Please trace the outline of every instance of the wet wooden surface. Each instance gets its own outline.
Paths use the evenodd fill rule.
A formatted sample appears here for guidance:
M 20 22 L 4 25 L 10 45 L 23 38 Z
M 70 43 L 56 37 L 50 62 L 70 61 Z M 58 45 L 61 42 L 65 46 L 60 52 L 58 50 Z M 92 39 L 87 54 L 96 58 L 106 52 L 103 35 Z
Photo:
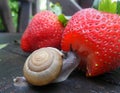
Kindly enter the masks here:
M 2 49 L 0 49 L 0 93 L 120 93 L 120 69 L 118 69 L 112 72 L 104 74 L 104 75 L 92 78 L 89 78 L 85 77 L 84 73 L 80 72 L 82 71 L 75 70 L 70 76 L 67 80 L 61 83 L 54 84 L 50 84 L 46 86 L 41 87 L 37 87 L 29 85 L 30 86 L 20 87 L 14 86 L 13 79 L 18 76 L 22 76 L 23 74 L 22 70 L 24 62 L 29 54 L 23 52 L 20 48 L 19 44 L 13 41 L 20 40 L 21 34 L 9 34 L 5 33 L 1 34 L 0 32 L 0 44 L 7 43 L 8 43 L 8 45 Z

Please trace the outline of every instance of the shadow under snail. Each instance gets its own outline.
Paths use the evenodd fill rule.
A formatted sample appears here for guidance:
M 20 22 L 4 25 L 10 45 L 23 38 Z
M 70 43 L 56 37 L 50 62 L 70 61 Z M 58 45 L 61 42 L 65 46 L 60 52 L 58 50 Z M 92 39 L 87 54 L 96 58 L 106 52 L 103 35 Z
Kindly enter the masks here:
M 66 80 L 72 71 L 78 66 L 80 61 L 79 61 L 80 59 L 76 57 L 75 53 L 71 51 L 67 53 L 63 53 L 63 52 L 58 50 L 58 49 L 50 47 L 44 47 L 46 48 L 41 48 L 37 50 L 30 54 L 28 58 L 27 58 L 23 68 L 23 71 L 24 77 L 16 77 L 14 80 L 14 85 L 17 85 L 17 87 L 20 83 L 20 85 L 23 84 L 23 85 L 27 83 L 24 82 L 27 82 L 33 85 L 37 86 L 41 86 L 46 85 L 50 83 L 62 82 L 62 81 Z

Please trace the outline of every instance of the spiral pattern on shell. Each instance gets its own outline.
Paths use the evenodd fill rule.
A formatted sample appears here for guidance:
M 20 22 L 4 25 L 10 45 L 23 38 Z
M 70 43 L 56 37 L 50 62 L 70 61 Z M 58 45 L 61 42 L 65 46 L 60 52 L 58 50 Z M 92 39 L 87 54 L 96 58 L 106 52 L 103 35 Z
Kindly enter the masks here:
M 27 81 L 33 85 L 40 86 L 45 85 L 50 83 L 57 78 L 61 71 L 62 67 L 63 60 L 62 58 L 63 54 L 58 50 L 56 48 L 48 47 L 46 48 L 41 48 L 33 52 L 27 59 L 24 65 L 23 72 L 25 77 Z

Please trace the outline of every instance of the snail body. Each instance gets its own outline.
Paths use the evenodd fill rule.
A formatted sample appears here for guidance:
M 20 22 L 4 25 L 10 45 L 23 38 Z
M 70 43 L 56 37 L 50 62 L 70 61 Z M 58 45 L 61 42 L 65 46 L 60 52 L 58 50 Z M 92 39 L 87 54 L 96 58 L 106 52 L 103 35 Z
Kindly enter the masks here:
M 24 68 L 23 69 L 24 75 L 27 81 L 33 85 L 40 86 L 48 84 L 57 78 L 59 74 L 61 71 L 63 62 L 62 61 L 62 53 L 55 49 L 56 48 L 49 47 L 47 48 L 42 48 L 35 51 L 28 57 L 24 65 Z
M 78 66 L 80 61 L 78 59 L 74 53 L 73 52 L 69 52 L 67 53 L 67 57 L 65 57 L 64 53 L 55 48 L 49 47 L 44 47 L 46 48 L 41 48 L 33 52 L 27 59 L 24 65 L 23 70 L 24 76 L 27 82 L 28 82 L 33 85 L 37 86 L 41 86 L 46 85 L 50 83 L 62 82 L 62 81 L 66 80 L 72 71 Z M 21 79 L 23 78 L 22 76 L 20 80 L 20 76 L 19 78 L 16 78 L 15 81 L 19 81 L 19 80 L 21 81 L 26 81 Z

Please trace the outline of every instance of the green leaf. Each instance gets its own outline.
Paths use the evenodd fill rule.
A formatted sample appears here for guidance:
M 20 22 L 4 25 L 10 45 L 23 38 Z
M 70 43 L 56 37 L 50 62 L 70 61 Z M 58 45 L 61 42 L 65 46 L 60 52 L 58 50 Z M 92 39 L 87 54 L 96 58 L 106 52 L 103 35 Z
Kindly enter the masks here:
M 8 0 L 8 3 L 11 10 L 11 13 L 13 21 L 15 27 L 17 28 L 18 23 L 17 25 L 18 18 L 19 6 L 18 0 Z
M 53 4 L 51 1 L 50 6 L 50 10 L 56 14 L 57 15 L 63 14 L 62 13 L 62 8 L 60 4 L 59 3 Z
M 120 1 L 118 0 L 117 3 L 117 9 L 116 13 L 119 14 L 120 14 Z
M 101 0 L 98 7 L 98 10 L 104 11 L 105 12 L 116 13 L 117 3 L 116 1 L 110 0 Z
M 0 44 L 0 49 L 4 48 L 9 44 L 7 43 L 3 44 Z
M 65 27 L 66 25 L 68 21 L 68 20 L 65 16 L 64 14 L 60 14 L 58 17 L 59 21 L 62 22 L 62 23 Z

